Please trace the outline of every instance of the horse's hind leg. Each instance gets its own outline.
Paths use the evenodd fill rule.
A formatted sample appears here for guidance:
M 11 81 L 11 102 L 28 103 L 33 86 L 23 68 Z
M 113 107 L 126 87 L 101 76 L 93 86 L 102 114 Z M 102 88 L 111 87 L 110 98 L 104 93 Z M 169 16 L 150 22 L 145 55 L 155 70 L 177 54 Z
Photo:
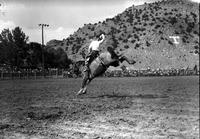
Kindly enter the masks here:
M 89 79 L 89 74 L 90 73 L 86 72 L 85 71 L 82 83 L 82 88 L 84 88 L 86 86 Z
M 86 93 L 88 81 L 89 80 L 88 77 L 89 79 L 88 73 L 85 73 L 83 79 L 81 88 L 77 94 L 78 95 L 80 95 Z

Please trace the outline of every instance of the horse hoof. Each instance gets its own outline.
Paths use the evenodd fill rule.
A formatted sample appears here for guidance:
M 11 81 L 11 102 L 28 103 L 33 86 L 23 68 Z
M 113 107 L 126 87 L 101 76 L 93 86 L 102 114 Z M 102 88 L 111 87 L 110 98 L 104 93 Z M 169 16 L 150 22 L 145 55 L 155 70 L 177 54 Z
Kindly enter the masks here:
M 86 94 L 86 92 L 80 92 L 82 93 L 77 93 L 77 96 L 80 95 Z
M 78 92 L 77 95 L 77 96 L 80 95 L 86 94 L 86 91 L 82 91 L 82 90 Z
M 82 95 L 86 93 L 87 92 L 83 92 L 82 90 L 80 91 L 75 95 L 79 96 L 77 95 Z

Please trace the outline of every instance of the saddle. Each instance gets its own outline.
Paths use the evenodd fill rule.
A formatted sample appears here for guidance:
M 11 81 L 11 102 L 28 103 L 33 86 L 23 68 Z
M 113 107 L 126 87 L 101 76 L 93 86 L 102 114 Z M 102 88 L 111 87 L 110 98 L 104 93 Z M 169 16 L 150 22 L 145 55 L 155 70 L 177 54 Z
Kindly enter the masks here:
M 92 60 L 89 64 L 89 67 L 91 65 L 93 61 L 94 61 L 100 65 L 98 66 L 103 66 L 104 68 L 108 68 L 103 61 L 102 58 L 98 55 L 97 57 Z M 90 69 L 88 69 L 88 72 L 90 72 Z M 85 70 L 86 70 L 86 69 L 85 68 Z

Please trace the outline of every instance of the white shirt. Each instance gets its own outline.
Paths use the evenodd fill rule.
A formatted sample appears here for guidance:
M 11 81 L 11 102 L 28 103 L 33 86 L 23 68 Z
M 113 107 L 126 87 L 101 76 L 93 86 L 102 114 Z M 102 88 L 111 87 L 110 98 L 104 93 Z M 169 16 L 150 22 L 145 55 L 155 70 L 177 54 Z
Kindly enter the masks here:
M 105 36 L 103 35 L 101 36 L 103 37 L 102 40 L 98 41 L 99 40 L 93 40 L 90 44 L 88 50 L 90 52 L 94 50 L 97 51 L 99 51 L 99 47 L 100 45 L 104 40 Z

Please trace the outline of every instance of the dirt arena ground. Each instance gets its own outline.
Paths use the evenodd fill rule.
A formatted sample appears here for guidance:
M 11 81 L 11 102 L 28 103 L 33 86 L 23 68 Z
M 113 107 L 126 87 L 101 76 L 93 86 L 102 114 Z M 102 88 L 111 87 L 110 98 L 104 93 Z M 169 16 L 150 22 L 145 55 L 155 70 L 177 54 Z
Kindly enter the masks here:
M 175 138 L 186 139 L 199 139 L 199 76 L 189 76 L 187 77 L 161 77 L 121 78 L 97 78 L 90 84 L 87 95 L 76 97 L 75 92 L 79 90 L 81 79 L 60 79 L 28 80 L 0 81 L 0 139 L 69 139 L 79 138 L 106 139 L 127 139 L 131 138 L 142 139 L 149 139 L 166 138 L 171 139 Z

